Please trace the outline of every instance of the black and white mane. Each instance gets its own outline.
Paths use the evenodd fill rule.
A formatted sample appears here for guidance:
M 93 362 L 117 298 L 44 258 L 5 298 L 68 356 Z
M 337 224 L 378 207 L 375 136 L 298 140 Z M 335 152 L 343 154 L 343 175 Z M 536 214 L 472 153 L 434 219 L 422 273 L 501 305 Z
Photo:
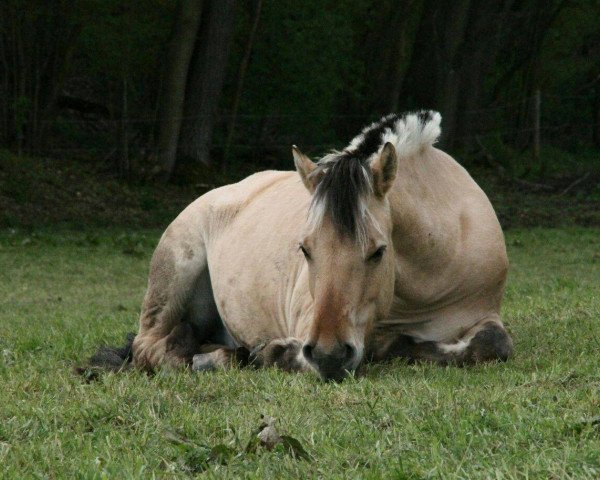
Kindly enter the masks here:
M 417 112 L 408 112 L 400 115 L 390 114 L 367 126 L 342 151 L 334 151 L 321 158 L 311 176 L 322 177 L 314 194 L 309 213 L 309 222 L 316 227 L 322 223 L 324 216 L 328 215 L 340 235 L 345 236 L 364 245 L 368 223 L 374 222 L 367 208 L 367 198 L 373 191 L 373 178 L 369 163 L 380 154 L 385 144 L 389 141 L 394 146 L 399 159 L 413 155 L 425 147 L 433 145 L 441 133 L 440 125 L 441 115 L 437 112 L 424 110 Z

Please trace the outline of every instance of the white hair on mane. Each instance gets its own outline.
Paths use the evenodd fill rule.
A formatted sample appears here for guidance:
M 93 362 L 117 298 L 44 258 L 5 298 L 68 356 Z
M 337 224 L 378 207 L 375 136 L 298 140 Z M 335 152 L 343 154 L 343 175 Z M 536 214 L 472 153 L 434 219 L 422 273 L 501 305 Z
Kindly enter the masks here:
M 407 112 L 401 115 L 390 114 L 364 128 L 359 135 L 353 138 L 348 146 L 341 152 L 333 152 L 325 157 L 345 152 L 352 153 L 360 150 L 367 141 L 367 135 L 374 133 L 379 133 L 379 145 L 376 152 L 370 152 L 380 154 L 385 143 L 389 142 L 395 147 L 398 157 L 406 157 L 414 155 L 423 149 L 436 143 L 441 133 L 441 122 L 442 118 L 439 112 L 428 110 L 422 110 L 417 112 Z
M 424 118 L 417 114 L 409 114 L 395 122 L 393 129 L 386 129 L 382 138 L 382 144 L 389 142 L 393 144 L 399 157 L 406 157 L 414 155 L 424 148 L 431 146 L 436 142 L 441 133 L 441 113 L 429 111 L 427 116 Z M 378 151 L 380 154 L 383 147 L 383 144 Z
M 354 238 L 364 248 L 368 240 L 367 233 L 370 224 L 381 233 L 381 227 L 368 209 L 368 199 L 373 193 L 373 177 L 369 163 L 381 153 L 385 144 L 389 142 L 393 145 L 399 158 L 415 155 L 436 142 L 441 132 L 441 116 L 438 112 L 422 110 L 399 115 L 390 114 L 367 126 L 341 151 L 334 150 L 322 157 L 311 175 L 321 177 L 313 197 L 309 212 L 309 226 L 317 230 L 328 213 L 339 232 Z

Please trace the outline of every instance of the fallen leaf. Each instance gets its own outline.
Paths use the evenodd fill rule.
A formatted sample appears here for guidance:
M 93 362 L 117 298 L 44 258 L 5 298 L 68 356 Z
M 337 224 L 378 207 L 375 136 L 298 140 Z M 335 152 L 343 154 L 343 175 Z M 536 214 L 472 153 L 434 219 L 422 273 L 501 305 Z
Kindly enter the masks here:
M 281 435 L 281 440 L 282 444 L 288 452 L 292 454 L 296 458 L 301 458 L 299 459 L 309 460 L 310 456 L 299 441 L 295 438 L 285 435 Z
M 273 449 L 276 444 L 282 443 L 281 437 L 275 428 L 275 424 L 276 420 L 272 417 L 268 416 L 263 416 L 263 423 L 261 426 L 262 430 L 257 435 L 259 439 L 262 446 L 269 450 Z
M 259 446 L 260 446 L 270 451 L 277 447 L 282 449 L 286 453 L 290 454 L 295 458 L 307 460 L 311 458 L 307 451 L 305 450 L 300 441 L 295 438 L 288 435 L 280 435 L 275 427 L 276 419 L 267 415 L 262 415 L 261 418 L 262 421 L 257 432 L 251 438 L 245 450 L 247 452 L 255 452 Z

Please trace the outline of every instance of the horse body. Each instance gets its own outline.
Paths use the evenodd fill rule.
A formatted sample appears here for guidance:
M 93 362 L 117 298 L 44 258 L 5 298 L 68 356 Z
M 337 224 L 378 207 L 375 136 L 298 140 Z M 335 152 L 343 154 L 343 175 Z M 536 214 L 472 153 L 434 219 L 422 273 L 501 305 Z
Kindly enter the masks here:
M 235 187 L 222 187 L 224 191 L 215 191 L 214 196 L 218 203 L 214 208 L 234 209 L 236 213 L 218 226 L 213 225 L 210 232 L 216 236 L 208 242 L 208 263 L 220 316 L 229 331 L 239 345 L 251 348 L 270 339 L 292 337 L 303 338 L 313 311 L 309 296 L 304 259 L 298 248 L 298 241 L 306 216 L 310 198 L 295 172 L 264 172 L 246 179 Z M 229 188 L 231 193 L 226 193 L 227 205 L 223 205 L 221 197 Z
M 390 198 L 394 221 L 393 239 L 396 258 L 394 302 L 389 317 L 378 321 L 375 344 L 384 345 L 389 342 L 391 332 L 410 336 L 420 341 L 430 341 L 448 344 L 460 341 L 470 329 L 487 320 L 498 321 L 508 266 L 503 234 L 495 213 L 487 197 L 463 167 L 442 151 L 431 147 L 416 156 L 403 159 L 399 162 L 399 170 Z
M 310 315 L 311 302 L 306 302 L 308 293 L 302 256 L 298 251 L 298 238 L 311 199 L 296 173 L 268 171 L 255 174 L 237 183 L 212 190 L 191 204 L 175 219 L 162 236 L 151 263 L 149 285 L 142 309 L 140 331 L 134 344 L 135 360 L 142 367 L 153 367 L 165 361 L 172 363 L 189 362 L 189 354 L 170 353 L 168 336 L 183 318 L 193 329 L 202 344 L 212 340 L 215 329 L 221 337 L 219 344 L 251 348 L 270 339 L 300 337 Z M 160 305 L 160 311 L 154 311 L 153 305 Z M 220 328 L 221 322 L 225 328 L 225 333 Z M 175 344 L 179 341 L 174 334 Z
M 318 186 L 316 174 L 307 159 L 295 151 L 299 172 L 261 172 L 240 182 L 210 191 L 188 206 L 165 231 L 154 254 L 140 321 L 140 330 L 133 343 L 134 364 L 150 369 L 161 364 L 190 364 L 192 357 L 198 369 L 228 364 L 242 346 L 264 365 L 275 364 L 290 370 L 316 369 L 326 378 L 339 378 L 341 369 L 355 368 L 365 355 L 375 360 L 397 355 L 441 362 L 482 360 L 507 357 L 512 344 L 500 321 L 499 312 L 508 266 L 502 230 L 487 196 L 458 163 L 425 140 L 404 152 L 396 143 L 397 162 L 392 147 L 369 152 L 374 185 L 385 185 L 366 202 L 371 219 L 361 248 L 332 232 L 338 231 L 326 212 L 317 227 L 307 225 Z M 388 149 L 394 173 L 375 163 Z M 320 255 L 317 263 L 307 250 L 310 246 Z M 321 177 L 327 174 L 329 166 L 323 161 Z M 322 231 L 331 233 L 324 241 Z

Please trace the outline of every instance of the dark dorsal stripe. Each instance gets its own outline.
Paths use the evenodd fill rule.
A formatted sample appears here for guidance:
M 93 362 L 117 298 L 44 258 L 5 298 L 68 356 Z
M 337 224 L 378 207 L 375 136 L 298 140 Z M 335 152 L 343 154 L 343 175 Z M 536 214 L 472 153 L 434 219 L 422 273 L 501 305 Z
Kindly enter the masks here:
M 382 136 L 386 129 L 392 129 L 395 122 L 401 118 L 399 115 L 391 114 L 384 117 L 378 122 L 365 128 L 360 134 L 363 138 L 355 150 L 352 151 L 352 155 L 362 160 L 365 160 L 378 150 L 382 143 Z

